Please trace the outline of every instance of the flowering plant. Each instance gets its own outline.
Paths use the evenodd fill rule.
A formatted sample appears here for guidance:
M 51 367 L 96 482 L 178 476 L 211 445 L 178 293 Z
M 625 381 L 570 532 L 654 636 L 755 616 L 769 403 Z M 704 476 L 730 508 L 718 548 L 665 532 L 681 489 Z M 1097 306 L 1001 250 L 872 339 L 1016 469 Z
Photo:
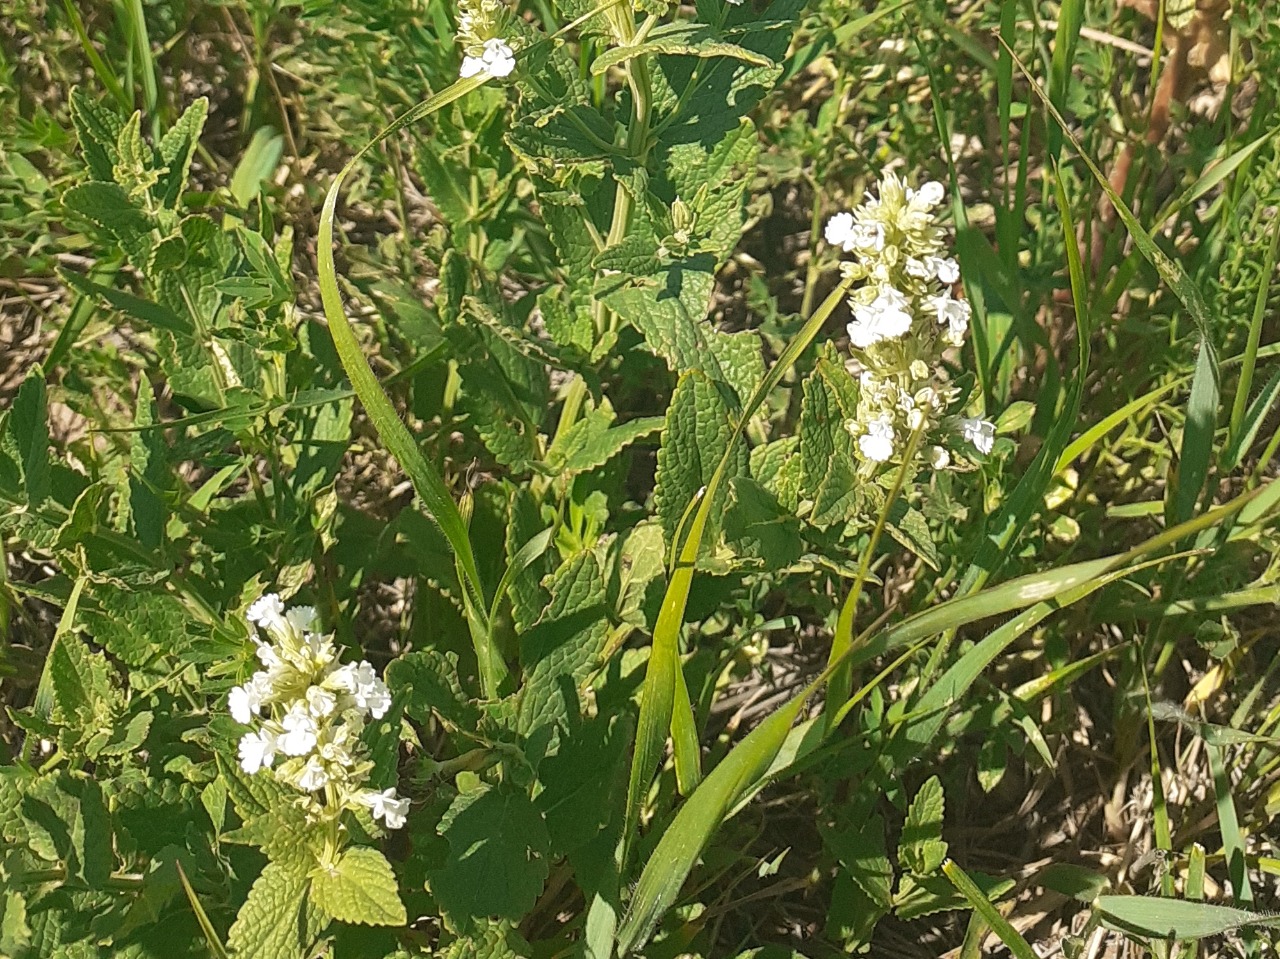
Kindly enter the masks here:
M 1065 148 L 1039 158 L 1041 112 L 1018 107 L 1011 46 L 1046 51 L 1049 38 L 1013 27 L 1018 4 L 969 4 L 958 19 L 918 4 L 881 4 L 853 21 L 843 0 L 371 1 L 227 4 L 219 18 L 180 16 L 184 5 L 0 2 L 0 69 L 35 92 L 0 86 L 0 546 L 0 956 L 4 959 L 321 959 L 496 959 L 855 954 L 884 945 L 876 922 L 891 914 L 931 952 L 961 910 L 972 910 L 963 953 L 993 929 L 1017 956 L 1032 954 L 1002 914 L 1040 880 L 970 842 L 949 859 L 948 802 L 993 821 L 1043 794 L 1073 814 L 1105 803 L 1059 803 L 1054 764 L 1106 726 L 1117 729 L 1119 778 L 1163 798 L 1159 758 L 1192 734 L 1219 791 L 1234 748 L 1259 777 L 1245 804 L 1217 795 L 1224 854 L 1168 857 L 1163 886 L 1237 891 L 1235 906 L 1165 900 L 1152 913 L 1174 930 L 1263 928 L 1248 899 L 1274 809 L 1266 801 L 1268 729 L 1226 732 L 1208 712 L 1264 634 L 1218 617 L 1277 599 L 1273 415 L 1280 375 L 1251 391 L 1273 271 L 1222 298 L 1254 310 L 1248 334 L 1211 315 L 1168 251 L 1193 249 L 1198 276 L 1244 277 L 1280 257 L 1267 186 L 1242 180 L 1280 155 L 1259 110 L 1231 147 L 1162 168 L 1142 203 L 1169 233 L 1157 243 L 1119 197 L 1082 232 L 1072 218 L 1097 212 Z M 1055 30 L 1047 110 L 1079 106 L 1096 71 L 1070 69 L 1074 34 L 1097 5 L 1065 4 Z M 1170 350 L 1135 374 L 1090 368 L 1090 349 L 1122 350 L 1146 328 Z M 1131 896 L 1099 896 L 1094 919 L 1132 933 L 1151 918 Z M 1187 664 L 1200 673 L 1180 707 L 1156 701 L 1162 671 Z M 308 182 L 346 153 L 315 218 L 298 215 Z M 1229 427 L 1218 430 L 1219 374 L 1241 370 Z M 1072 862 L 1066 892 L 1132 881 L 1134 870 L 1084 877 Z M 1170 847 L 1179 803 L 1161 800 L 1155 845 Z M 942 102 L 964 70 L 983 74 L 980 95 Z M 1083 404 L 1110 395 L 1125 413 L 1080 423 Z M 963 59 L 929 59 L 973 28 Z M 1216 350 L 1240 333 L 1247 352 L 1219 363 Z M 1223 239 L 1220 210 L 1247 211 Z M 1107 238 L 1112 210 L 1133 234 Z M 1085 615 L 1051 618 L 1096 596 Z
M 860 284 L 848 297 L 853 316 L 848 332 L 859 384 L 858 414 L 847 423 L 865 474 L 892 458 L 913 434 L 945 440 L 945 433 L 961 437 L 984 455 L 991 452 L 995 435 L 994 423 L 973 417 L 943 418 L 959 395 L 942 364 L 944 350 L 963 346 L 972 314 L 968 303 L 952 294 L 960 275 L 956 261 L 946 255 L 935 211 L 945 198 L 942 185 L 932 180 L 913 190 L 889 172 L 880 180 L 878 196 L 868 194 L 864 203 L 851 212 L 836 213 L 826 224 L 825 241 L 855 256 L 841 263 L 842 275 Z M 933 469 L 945 469 L 953 460 L 947 445 L 927 446 L 927 461 Z
M 362 788 L 373 765 L 365 757 L 361 737 L 367 718 L 382 719 L 391 704 L 390 692 L 367 661 L 339 665 L 331 636 L 321 634 L 314 607 L 285 608 L 277 594 L 265 594 L 248 607 L 247 621 L 267 634 L 265 640 L 255 633 L 256 654 L 263 667 L 244 684 L 233 688 L 228 695 L 228 710 L 238 723 L 257 727 L 241 737 L 238 749 L 241 769 L 251 775 L 272 767 L 275 778 L 306 794 L 305 808 L 318 821 L 335 822 L 343 809 L 366 807 L 391 830 L 403 827 L 409 804 L 392 787 L 380 792 Z

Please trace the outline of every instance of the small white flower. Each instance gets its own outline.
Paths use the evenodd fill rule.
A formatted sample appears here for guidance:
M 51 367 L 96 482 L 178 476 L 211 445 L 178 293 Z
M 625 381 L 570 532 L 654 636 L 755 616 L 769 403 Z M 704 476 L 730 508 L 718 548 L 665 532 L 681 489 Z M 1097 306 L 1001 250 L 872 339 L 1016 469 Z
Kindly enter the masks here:
M 853 346 L 859 349 L 865 349 L 884 340 L 899 338 L 911 329 L 912 317 L 908 311 L 910 304 L 903 294 L 891 287 L 882 290 L 871 304 L 854 306 L 854 320 L 847 328 Z
M 298 773 L 295 782 L 298 788 L 307 792 L 314 792 L 324 788 L 330 782 L 330 777 L 319 757 L 313 755 L 307 761 L 303 767 Z
M 940 446 L 932 446 L 928 452 L 928 462 L 932 469 L 937 470 L 944 470 L 950 463 L 950 454 L 946 449 Z
M 374 819 L 384 819 L 386 827 L 390 829 L 398 829 L 404 825 L 410 805 L 410 799 L 396 796 L 396 791 L 393 787 L 387 789 L 382 792 L 370 791 L 364 793 L 359 797 L 361 802 L 370 808 Z
M 483 51 L 479 57 L 471 56 L 464 57 L 460 70 L 460 78 L 467 78 L 483 73 L 495 78 L 502 78 L 512 74 L 516 63 L 513 49 L 502 38 L 492 38 L 484 42 Z
M 241 724 L 249 725 L 252 715 L 261 714 L 263 704 L 269 699 L 273 692 L 272 683 L 268 673 L 259 671 L 243 686 L 233 687 L 228 696 L 228 709 L 234 719 Z
M 969 326 L 971 309 L 967 301 L 954 299 L 948 291 L 941 295 L 929 298 L 927 305 L 936 312 L 938 322 L 949 327 L 944 337 L 953 347 L 962 345 Z
M 329 716 L 335 709 L 337 701 L 334 693 L 319 686 L 312 686 L 308 688 L 305 696 L 308 709 L 311 715 L 319 719 Z
M 256 652 L 257 657 L 264 667 L 271 669 L 279 668 L 283 662 L 274 647 L 269 644 L 262 642 L 255 637 L 255 643 L 257 643 Z
M 262 596 L 251 605 L 245 614 L 248 621 L 270 632 L 279 632 L 284 630 L 286 626 L 283 603 L 278 595 L 274 593 L 267 593 Z
M 300 634 L 314 630 L 318 624 L 318 616 L 315 607 L 309 606 L 292 607 L 285 613 L 285 617 L 289 624 Z
M 277 738 L 271 731 L 265 730 L 244 734 L 239 743 L 239 757 L 242 770 L 251 775 L 272 765 L 278 747 Z
M 913 198 L 928 207 L 936 206 L 943 200 L 945 193 L 944 187 L 937 181 L 929 181 L 924 184 L 914 193 Z
M 953 285 L 959 278 L 959 269 L 958 264 L 954 259 L 947 257 L 926 256 L 924 262 L 930 273 L 945 285 Z
M 934 275 L 926 261 L 931 257 L 926 257 L 924 261 L 913 258 L 908 258 L 905 265 L 905 270 L 908 275 L 918 279 L 927 280 L 932 279 Z
M 873 255 L 882 252 L 885 247 L 885 233 L 884 226 L 879 222 L 859 223 L 853 230 L 851 240 L 853 250 L 864 255 Z
M 996 433 L 995 426 L 992 422 L 976 418 L 961 418 L 960 423 L 961 432 L 964 439 L 974 445 L 981 453 L 986 454 L 990 453 L 993 447 Z
M 389 690 L 379 678 L 371 664 L 366 661 L 362 661 L 357 665 L 348 664 L 334 671 L 326 681 L 351 694 L 358 709 L 369 712 L 376 720 L 382 718 L 390 707 L 391 701 Z
M 922 359 L 914 359 L 909 366 L 909 374 L 916 380 L 922 380 L 929 376 L 929 367 Z
M 925 424 L 926 420 L 925 414 L 922 410 L 913 408 L 907 413 L 907 424 L 910 429 L 914 431 L 922 429 Z
M 285 733 L 278 738 L 279 750 L 289 756 L 300 756 L 308 753 L 316 746 L 318 727 L 303 702 L 294 702 L 280 723 Z
M 891 421 L 884 415 L 867 423 L 865 432 L 858 439 L 859 450 L 866 459 L 877 462 L 887 461 L 893 455 L 895 435 Z
M 847 252 L 852 252 L 852 236 L 854 228 L 854 218 L 850 212 L 842 212 L 834 215 L 827 222 L 824 233 L 825 241 L 830 245 L 841 247 Z
M 317 671 L 322 670 L 336 659 L 336 650 L 329 636 L 317 633 L 305 633 L 303 650 L 308 660 L 308 667 Z
M 350 767 L 353 763 L 353 757 L 348 747 L 348 743 L 351 738 L 350 728 L 346 725 L 342 725 L 335 728 L 331 728 L 319 745 L 318 753 L 325 761 L 339 766 Z
M 252 714 L 260 712 L 261 703 L 252 701 L 248 689 L 242 686 L 236 686 L 231 689 L 228 695 L 228 710 L 235 721 L 243 725 L 247 725 L 251 722 Z

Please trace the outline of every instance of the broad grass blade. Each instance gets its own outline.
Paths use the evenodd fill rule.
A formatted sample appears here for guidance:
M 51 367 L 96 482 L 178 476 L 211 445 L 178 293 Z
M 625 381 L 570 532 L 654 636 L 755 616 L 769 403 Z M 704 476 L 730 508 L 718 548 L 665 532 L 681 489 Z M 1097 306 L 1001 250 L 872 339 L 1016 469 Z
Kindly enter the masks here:
M 1253 926 L 1280 926 L 1280 917 L 1241 909 L 1192 901 L 1132 895 L 1103 895 L 1095 899 L 1095 907 L 1104 925 L 1109 928 L 1154 939 L 1179 941 L 1194 940 L 1224 934 Z

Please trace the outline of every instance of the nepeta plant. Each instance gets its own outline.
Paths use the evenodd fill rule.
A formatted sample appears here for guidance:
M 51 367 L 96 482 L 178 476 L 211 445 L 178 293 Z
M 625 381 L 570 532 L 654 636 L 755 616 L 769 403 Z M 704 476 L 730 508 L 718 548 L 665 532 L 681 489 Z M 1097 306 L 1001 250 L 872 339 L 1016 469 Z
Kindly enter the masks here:
M 827 222 L 825 239 L 856 258 L 841 263 L 842 276 L 858 284 L 848 297 L 853 319 L 847 327 L 858 376 L 859 395 L 856 415 L 846 426 L 857 440 L 856 453 L 863 462 L 862 475 L 873 475 L 877 465 L 903 453 L 909 437 L 939 437 L 949 427 L 983 453 L 990 453 L 996 431 L 992 423 L 972 418 L 956 418 L 948 424 L 943 416 L 960 395 L 941 363 L 944 350 L 963 347 L 972 313 L 967 302 L 952 296 L 952 287 L 960 278 L 957 262 L 947 256 L 934 210 L 945 198 L 941 184 L 930 181 L 914 191 L 889 172 L 880 182 L 878 193 L 850 213 L 838 213 Z M 941 444 L 928 447 L 928 464 L 936 470 L 948 467 L 952 453 Z
M 0 772 L 0 954 L 16 958 L 205 955 L 282 959 L 492 959 L 717 956 L 760 945 L 720 926 L 747 883 L 792 864 L 757 858 L 772 825 L 756 796 L 783 783 L 810 845 L 783 886 L 827 908 L 826 951 L 863 950 L 879 922 L 971 908 L 995 925 L 1013 882 L 949 862 L 943 815 L 956 777 L 922 772 L 977 730 L 1029 753 L 1037 699 L 1118 651 L 1112 647 L 1020 686 L 980 680 L 997 661 L 1017 669 L 1057 611 L 1129 578 L 1145 598 L 1172 597 L 1202 558 L 1260 535 L 1280 497 L 1265 484 L 1213 509 L 1206 494 L 1217 359 L 1206 337 L 1172 492 L 1163 531 L 1123 552 L 1056 565 L 1033 554 L 1054 477 L 1112 426 L 1071 441 L 1088 373 L 1091 313 L 1064 186 L 1038 213 L 1062 226 L 1037 283 L 1066 263 L 1080 356 L 1037 415 L 1054 423 L 1027 469 L 1016 468 L 1011 437 L 1031 416 L 994 382 L 1018 359 L 987 283 L 1018 312 L 1019 233 L 1002 209 L 998 253 L 962 244 L 953 259 L 945 190 L 918 163 L 947 132 L 922 123 L 902 138 L 895 173 L 874 169 L 864 202 L 833 215 L 823 198 L 828 170 L 867 170 L 850 158 L 816 176 L 810 232 L 771 219 L 779 158 L 814 136 L 820 154 L 858 153 L 836 135 L 876 71 L 821 62 L 861 30 L 911 4 L 804 28 L 800 1 L 729 2 L 464 0 L 374 25 L 350 22 L 303 51 L 328 67 L 269 61 L 294 83 L 336 69 L 335 87 L 427 96 L 356 152 L 329 185 L 312 244 L 275 225 L 309 195 L 275 189 L 284 138 L 262 128 L 237 166 L 206 152 L 202 98 L 169 125 L 78 89 L 67 98 L 81 158 L 56 188 L 69 306 L 54 344 L 0 416 L 0 525 L 19 583 L 0 578 L 0 627 L 12 593 L 56 616 L 30 617 L 38 655 L 0 660 L 22 689 L 4 720 L 19 746 Z M 330 9 L 281 30 L 279 3 L 254 12 L 254 40 L 340 22 Z M 334 99 L 340 139 L 377 126 L 372 100 Z M 1268 408 L 1241 405 L 1228 464 L 1241 462 Z M 376 253 L 357 249 L 371 210 L 397 210 Z M 1146 236 L 1141 254 L 1185 296 L 1186 280 Z M 813 108 L 786 85 L 809 69 L 830 102 Z M 793 270 L 807 271 L 798 315 L 787 306 Z M 385 26 L 415 57 L 378 45 Z M 1125 623 L 1149 613 L 1123 596 Z M 384 165 L 374 148 L 397 137 Z
M 240 739 L 238 751 L 241 768 L 249 776 L 272 767 L 275 778 L 307 795 L 302 804 L 309 818 L 329 829 L 330 840 L 320 861 L 330 867 L 339 851 L 337 839 L 342 811 L 365 806 L 391 830 L 403 827 L 409 800 L 397 797 L 394 786 L 380 792 L 363 789 L 373 764 L 367 760 L 361 738 L 367 719 L 382 719 L 391 705 L 390 693 L 368 662 L 340 665 L 331 636 L 320 633 L 317 613 L 311 606 L 285 609 L 277 594 L 266 594 L 254 602 L 246 613 L 247 620 L 268 635 L 265 641 L 255 632 L 256 655 L 263 667 L 244 684 L 231 688 L 227 707 L 237 723 L 256 727 Z

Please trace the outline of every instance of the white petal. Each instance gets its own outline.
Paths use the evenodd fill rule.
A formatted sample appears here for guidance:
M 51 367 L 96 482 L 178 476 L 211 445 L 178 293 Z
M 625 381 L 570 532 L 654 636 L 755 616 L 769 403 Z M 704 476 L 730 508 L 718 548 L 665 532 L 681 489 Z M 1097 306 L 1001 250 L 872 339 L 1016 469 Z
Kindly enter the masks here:
M 235 721 L 247 726 L 252 720 L 252 712 L 249 703 L 249 693 L 243 686 L 236 686 L 231 689 L 228 695 L 228 710 Z

